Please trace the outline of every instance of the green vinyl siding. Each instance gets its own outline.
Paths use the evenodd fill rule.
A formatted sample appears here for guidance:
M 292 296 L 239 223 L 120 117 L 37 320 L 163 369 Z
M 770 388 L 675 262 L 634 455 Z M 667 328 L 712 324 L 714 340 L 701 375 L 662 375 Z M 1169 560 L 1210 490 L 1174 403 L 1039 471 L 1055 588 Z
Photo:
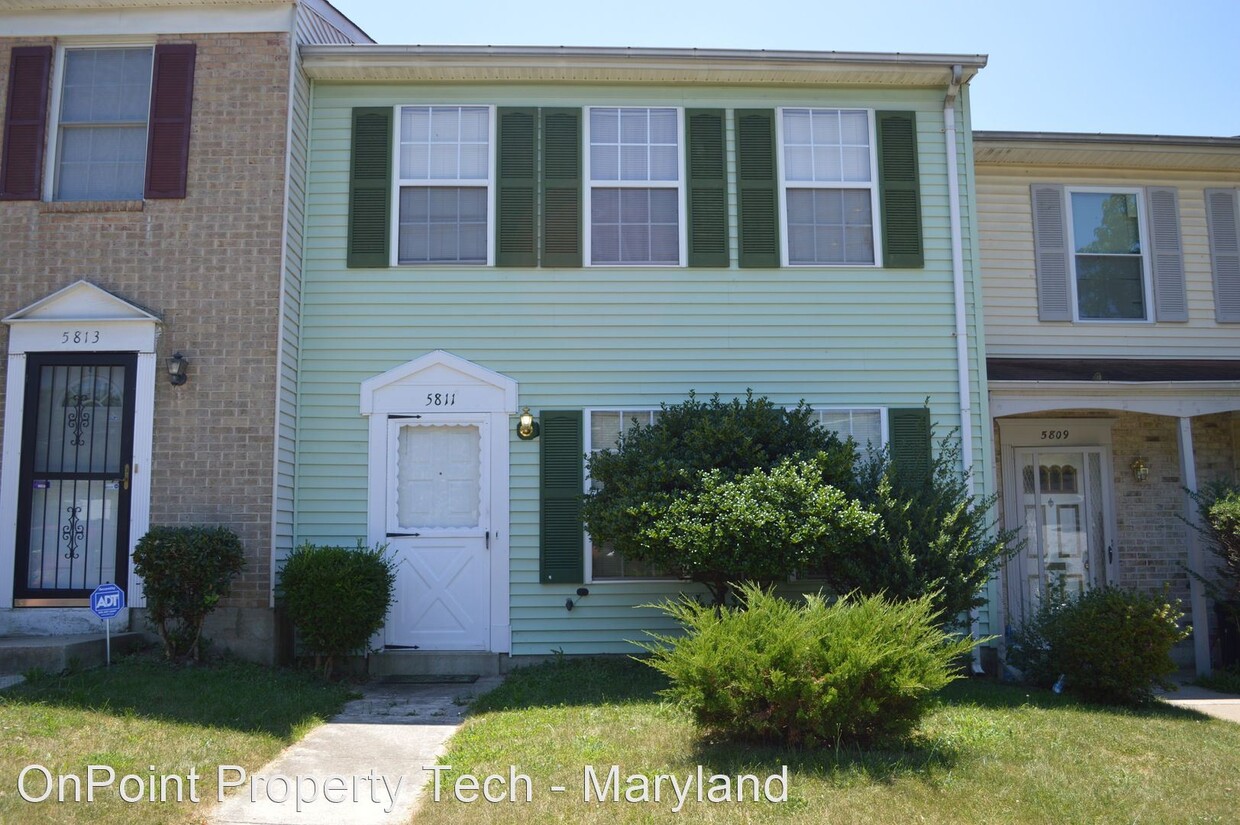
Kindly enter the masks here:
M 691 388 L 700 394 L 743 395 L 748 388 L 779 403 L 845 407 L 929 408 L 937 433 L 959 426 L 941 90 L 856 90 L 583 86 L 411 87 L 315 84 L 302 311 L 295 539 L 350 544 L 367 533 L 367 424 L 357 405 L 361 381 L 439 348 L 514 378 L 519 384 L 518 409 L 573 411 L 594 408 L 642 408 L 682 400 Z M 589 105 L 672 105 L 692 109 L 726 109 L 729 267 L 613 267 L 513 269 L 464 266 L 344 269 L 352 107 L 475 102 L 514 107 L 579 108 Z M 736 110 L 786 106 L 864 107 L 916 112 L 925 266 L 909 270 L 860 267 L 737 268 Z M 695 589 L 674 581 L 586 582 L 591 592 L 571 613 L 563 607 L 579 583 L 540 584 L 540 443 L 516 440 L 513 418 L 510 438 L 510 600 L 513 654 L 632 652 L 644 629 L 671 630 L 657 611 L 635 607 Z M 987 492 L 984 386 L 970 341 L 977 492 Z M 964 209 L 967 272 L 976 258 L 969 194 Z M 961 144 L 962 193 L 971 193 L 965 173 L 972 165 Z M 969 312 L 981 303 L 970 287 Z

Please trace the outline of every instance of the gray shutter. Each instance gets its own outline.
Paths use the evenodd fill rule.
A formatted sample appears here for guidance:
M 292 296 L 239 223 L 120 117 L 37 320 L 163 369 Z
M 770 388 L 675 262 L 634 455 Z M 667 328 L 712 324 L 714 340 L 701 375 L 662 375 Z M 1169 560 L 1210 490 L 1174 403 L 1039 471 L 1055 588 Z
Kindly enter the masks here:
M 1031 188 L 1034 240 L 1034 247 L 1039 321 L 1072 321 L 1069 282 L 1070 272 L 1069 259 L 1069 242 L 1066 222 L 1063 185 L 1033 184 Z
M 1223 323 L 1240 322 L 1240 206 L 1237 202 L 1240 189 L 1205 189 L 1205 195 L 1210 247 L 1214 284 L 1216 321 Z
M 1179 217 L 1177 189 L 1170 187 L 1149 187 L 1146 192 L 1150 226 L 1151 256 L 1153 263 L 1153 275 L 1155 319 L 1160 322 L 1187 322 L 1188 318 L 1183 257 Z

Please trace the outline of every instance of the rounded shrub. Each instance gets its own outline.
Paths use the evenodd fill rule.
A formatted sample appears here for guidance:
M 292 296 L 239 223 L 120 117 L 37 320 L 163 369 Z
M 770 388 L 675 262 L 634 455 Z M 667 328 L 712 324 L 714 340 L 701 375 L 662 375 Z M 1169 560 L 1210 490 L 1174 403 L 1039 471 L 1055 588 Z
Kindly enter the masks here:
M 896 603 L 879 596 L 845 598 L 830 603 L 820 595 L 808 595 L 802 604 L 790 602 L 756 586 L 747 584 L 736 587 L 744 607 L 733 609 L 704 606 L 687 599 L 662 606 L 685 626 L 685 636 L 655 636 L 655 643 L 642 645 L 651 655 L 647 662 L 672 680 L 664 695 L 690 710 L 699 724 L 711 732 L 738 739 L 777 742 L 794 746 L 833 745 L 842 741 L 863 742 L 906 735 L 919 722 L 934 692 L 958 677 L 954 662 L 973 647 L 972 639 L 957 639 L 938 628 L 932 603 L 927 597 Z
M 195 660 L 199 659 L 201 630 L 206 617 L 227 593 L 232 580 L 244 567 L 244 547 L 234 532 L 223 526 L 159 526 L 151 528 L 138 542 L 133 555 L 134 571 L 142 578 L 148 619 L 157 629 L 162 639 L 166 656 L 173 660 L 187 656 Z
M 355 548 L 302 544 L 288 556 L 279 575 L 277 597 L 294 625 L 305 648 L 316 656 L 316 663 L 321 661 L 325 674 L 330 675 L 334 663 L 338 658 L 365 650 L 371 636 L 382 627 L 392 602 L 395 582 L 395 561 L 388 555 L 386 544 L 367 549 L 360 541 Z
M 1112 587 L 1092 589 L 1070 600 L 1053 592 L 1044 598 L 1036 613 L 1015 633 L 1007 657 L 1033 683 L 1048 687 L 1062 677 L 1065 688 L 1088 700 L 1108 704 L 1137 704 L 1152 699 L 1154 686 L 1171 687 L 1166 677 L 1177 670 L 1170 654 L 1174 644 L 1188 637 L 1190 630 L 1179 626 L 1183 615 L 1176 604 L 1148 594 Z

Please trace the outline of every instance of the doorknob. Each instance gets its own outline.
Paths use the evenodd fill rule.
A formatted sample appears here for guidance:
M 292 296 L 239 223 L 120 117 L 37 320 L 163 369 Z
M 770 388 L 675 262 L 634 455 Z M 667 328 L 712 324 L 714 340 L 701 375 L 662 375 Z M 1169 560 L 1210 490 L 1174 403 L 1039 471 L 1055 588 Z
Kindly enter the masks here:
M 130 464 L 125 464 L 123 468 L 122 489 L 126 491 L 129 491 L 131 466 Z

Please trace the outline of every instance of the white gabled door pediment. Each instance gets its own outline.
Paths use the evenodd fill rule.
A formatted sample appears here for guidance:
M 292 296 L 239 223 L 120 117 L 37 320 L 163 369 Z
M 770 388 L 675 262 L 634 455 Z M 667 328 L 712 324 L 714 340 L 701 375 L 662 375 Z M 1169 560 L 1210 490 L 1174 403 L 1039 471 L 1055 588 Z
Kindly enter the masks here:
M 362 382 L 360 396 L 361 414 L 457 413 L 474 412 L 515 414 L 517 410 L 517 383 L 514 379 L 442 350 L 437 350 Z
M 64 352 L 115 351 L 153 352 L 160 318 L 145 308 L 125 300 L 85 280 L 80 280 L 4 318 L 3 322 L 11 327 L 9 355 L 40 351 Z

